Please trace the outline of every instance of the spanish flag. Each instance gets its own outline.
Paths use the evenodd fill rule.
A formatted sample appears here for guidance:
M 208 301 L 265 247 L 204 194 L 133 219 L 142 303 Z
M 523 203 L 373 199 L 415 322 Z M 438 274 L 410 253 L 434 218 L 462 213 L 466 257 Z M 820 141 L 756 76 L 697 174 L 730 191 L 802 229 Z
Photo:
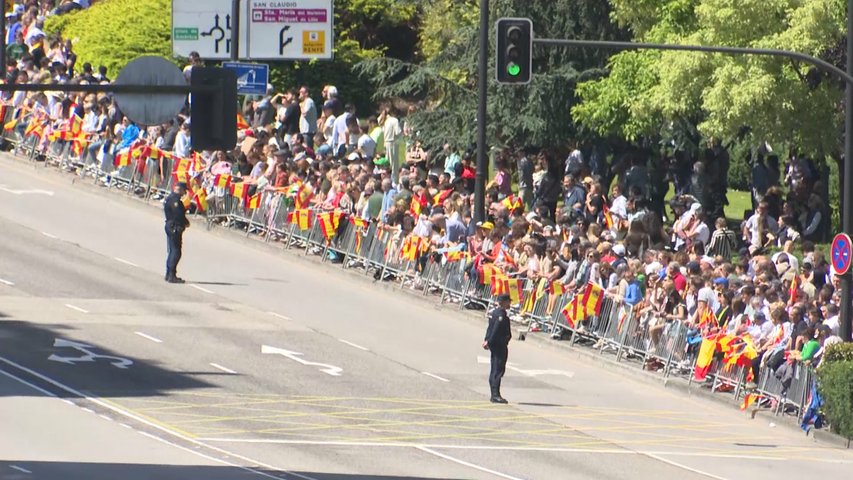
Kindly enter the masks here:
M 307 208 L 309 203 L 313 196 L 313 192 L 310 186 L 304 183 L 300 183 L 297 188 L 295 192 L 294 201 L 294 205 L 296 209 L 300 209 Z
M 745 410 L 757 401 L 765 397 L 761 396 L 763 395 L 749 393 L 745 396 L 741 405 L 740 410 Z
M 467 260 L 470 259 L 470 255 L 468 252 L 459 250 L 461 251 L 455 251 L 445 252 L 444 256 L 447 262 L 455 262 L 463 260 Z
M 585 316 L 598 315 L 600 311 L 604 292 L 603 288 L 597 284 L 591 282 L 587 284 L 586 289 L 583 295 L 583 304 Z
M 552 282 L 549 287 L 549 294 L 559 296 L 563 294 L 565 290 L 563 283 L 558 280 Z
M 523 289 L 524 281 L 520 279 L 514 278 L 516 279 L 507 279 L 505 283 L 507 292 L 510 296 L 511 302 L 513 305 L 520 304 L 523 298 Z
M 704 380 L 709 372 L 712 364 L 714 355 L 717 350 L 720 335 L 710 335 L 709 337 L 703 338 L 697 358 L 694 370 L 694 379 L 698 381 Z
M 246 198 L 248 194 L 247 186 L 245 182 L 233 183 L 231 189 L 232 196 L 242 199 Z
M 605 225 L 607 229 L 613 229 L 614 225 L 614 221 L 609 208 L 605 202 L 603 205 L 603 214 L 605 222 Z
M 453 193 L 453 189 L 447 189 L 440 192 L 433 197 L 433 205 L 440 205 Z
M 214 186 L 218 188 L 228 188 L 231 183 L 231 175 L 220 174 L 215 176 L 214 181 Z
M 580 296 L 576 296 L 562 308 L 562 313 L 571 328 L 575 328 L 578 322 L 584 320 L 584 310 L 579 300 L 580 300 Z
M 31 119 L 24 133 L 25 136 L 33 135 L 39 138 L 39 139 L 43 138 L 45 131 L 44 117 L 40 116 Z
M 797 293 L 800 287 L 800 276 L 795 274 L 790 284 L 789 293 L 789 300 L 788 304 L 793 305 L 797 300 Z
M 509 279 L 502 273 L 498 273 L 494 278 L 491 285 L 491 294 L 494 296 L 502 295 L 503 294 L 507 294 L 509 289 L 508 282 Z
M 4 131 L 10 131 L 14 129 L 18 122 L 18 118 L 15 118 L 10 121 L 4 124 Z
M 250 126 L 246 121 L 244 117 L 241 114 L 237 113 L 236 121 L 237 129 L 240 130 L 244 130 L 249 128 Z
M 208 207 L 207 196 L 206 192 L 203 188 L 199 188 L 195 193 L 195 201 L 199 212 L 203 212 L 207 211 Z
M 248 208 L 253 210 L 256 209 L 260 206 L 261 198 L 261 193 L 257 193 L 253 195 L 248 199 Z
M 124 152 L 116 155 L 114 161 L 114 166 L 119 167 L 124 167 L 130 164 L 130 152 Z
M 340 220 L 343 215 L 342 211 L 336 210 L 332 212 L 324 212 L 317 215 L 317 220 L 320 222 L 320 226 L 325 239 L 328 241 L 334 237 L 340 224 Z
M 706 326 L 716 326 L 716 318 L 712 311 L 710 307 L 706 306 L 701 314 L 700 318 L 699 327 L 702 328 Z
M 515 195 L 510 195 L 502 201 L 502 205 L 506 207 L 508 211 L 513 212 L 517 210 L 523 210 L 524 206 L 521 199 Z
M 310 210 L 306 209 L 300 209 L 289 212 L 287 216 L 287 222 L 291 224 L 295 224 L 299 229 L 303 231 L 307 230 L 311 228 L 311 221 Z
M 480 266 L 481 280 L 482 285 L 491 285 L 494 278 L 498 275 L 502 274 L 500 269 L 491 264 L 484 264 Z
M 423 206 L 424 206 L 421 201 L 419 197 L 413 195 L 410 205 L 410 212 L 412 216 L 417 218 L 421 213 Z

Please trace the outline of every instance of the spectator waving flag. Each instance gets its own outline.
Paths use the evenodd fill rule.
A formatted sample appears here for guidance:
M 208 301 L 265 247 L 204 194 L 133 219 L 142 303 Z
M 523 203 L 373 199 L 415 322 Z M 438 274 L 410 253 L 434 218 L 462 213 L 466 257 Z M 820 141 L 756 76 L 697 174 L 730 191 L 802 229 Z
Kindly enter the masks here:
M 524 205 L 521 199 L 517 196 L 513 194 L 508 196 L 501 202 L 503 206 L 505 206 L 509 212 L 514 212 L 517 210 L 522 210 L 523 212 Z
M 251 127 L 242 115 L 238 113 L 237 116 L 236 121 L 237 129 L 240 130 L 245 130 Z
M 614 226 L 614 221 L 612 215 L 608 206 L 605 201 L 603 204 L 603 214 L 605 225 L 608 230 L 612 230 Z

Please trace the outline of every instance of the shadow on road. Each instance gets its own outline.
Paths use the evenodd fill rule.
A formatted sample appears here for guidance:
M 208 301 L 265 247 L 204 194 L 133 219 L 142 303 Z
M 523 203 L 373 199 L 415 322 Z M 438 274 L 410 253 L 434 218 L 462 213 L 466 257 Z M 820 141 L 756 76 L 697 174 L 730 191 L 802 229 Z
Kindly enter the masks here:
M 166 369 L 153 362 L 138 359 L 119 352 L 112 351 L 96 344 L 75 339 L 75 327 L 67 324 L 35 324 L 16 319 L 0 321 L 0 368 L 30 383 L 64 398 L 72 398 L 82 396 L 69 390 L 73 390 L 98 397 L 145 397 L 166 395 L 169 391 L 208 388 L 215 386 L 193 377 L 191 372 L 179 372 Z M 220 373 L 212 370 L 203 374 Z M 33 395 L 42 395 L 33 389 Z
M 21 479 L 36 480 L 45 479 L 84 480 L 147 480 L 151 479 L 166 480 L 242 480 L 270 478 L 313 480 L 431 480 L 445 477 L 401 476 L 393 476 L 312 472 L 284 472 L 265 469 L 255 469 L 249 470 L 225 465 L 221 466 L 148 465 L 136 464 L 108 463 L 25 461 L 0 461 L 0 480 L 17 480 Z

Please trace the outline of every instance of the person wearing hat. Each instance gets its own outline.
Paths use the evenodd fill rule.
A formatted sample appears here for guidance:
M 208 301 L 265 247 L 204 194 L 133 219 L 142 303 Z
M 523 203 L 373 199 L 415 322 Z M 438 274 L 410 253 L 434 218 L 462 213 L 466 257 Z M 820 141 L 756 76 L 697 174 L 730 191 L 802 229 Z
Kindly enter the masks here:
M 508 356 L 508 344 L 512 337 L 509 317 L 507 313 L 511 300 L 508 294 L 497 295 L 498 306 L 489 314 L 488 325 L 482 347 L 491 353 L 489 384 L 491 389 L 490 402 L 504 404 L 508 403 L 501 395 L 500 390 L 501 380 L 505 372 Z
M 187 192 L 187 185 L 183 182 L 177 182 L 173 191 L 164 201 L 165 225 L 165 229 L 167 237 L 167 255 L 165 280 L 170 283 L 184 283 L 184 280 L 178 277 L 176 272 L 178 264 L 182 255 L 182 236 L 185 229 L 189 227 L 189 221 L 186 216 L 186 210 L 182 198 Z

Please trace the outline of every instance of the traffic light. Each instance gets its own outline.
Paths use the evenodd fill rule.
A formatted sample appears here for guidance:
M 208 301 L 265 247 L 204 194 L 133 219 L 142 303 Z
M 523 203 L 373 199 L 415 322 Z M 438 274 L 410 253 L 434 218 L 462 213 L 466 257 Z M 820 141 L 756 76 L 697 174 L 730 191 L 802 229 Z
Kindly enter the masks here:
M 530 82 L 532 74 L 532 44 L 533 40 L 532 21 L 526 18 L 502 18 L 497 21 L 496 75 L 498 84 L 526 84 Z
M 197 151 L 208 150 L 233 150 L 237 142 L 237 128 L 236 124 L 237 110 L 237 80 L 235 70 L 211 67 L 193 67 L 191 77 L 191 86 L 215 86 L 215 91 L 208 93 L 193 93 L 191 99 L 191 142 L 193 150 Z

